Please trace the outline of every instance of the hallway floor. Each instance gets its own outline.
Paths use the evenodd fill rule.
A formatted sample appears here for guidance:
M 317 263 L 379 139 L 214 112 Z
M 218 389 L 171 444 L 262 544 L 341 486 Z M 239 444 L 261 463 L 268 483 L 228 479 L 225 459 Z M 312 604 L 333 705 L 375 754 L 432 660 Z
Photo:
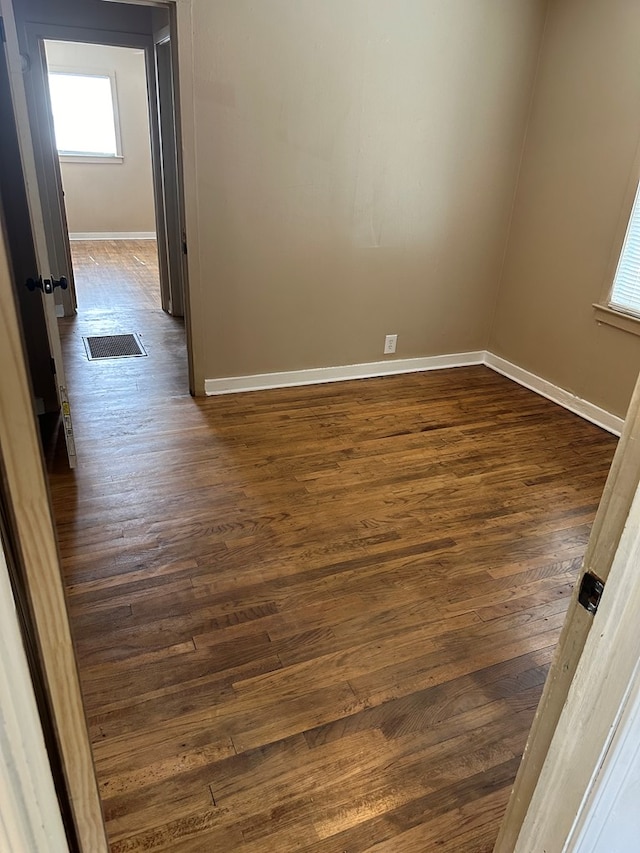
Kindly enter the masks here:
M 613 437 L 483 367 L 195 400 L 188 395 L 183 327 L 148 298 L 153 263 L 139 250 L 129 252 L 141 262 L 139 304 L 101 304 L 84 247 L 78 273 L 81 314 L 61 323 L 79 455 L 77 472 L 53 465 L 51 486 L 87 713 L 113 852 L 366 853 L 490 853 L 557 639 L 616 442 Z M 87 361 L 80 335 L 140 332 L 150 357 L 100 363 Z M 98 291 L 111 299 L 132 272 L 88 252 L 100 265 Z
M 159 406 L 167 397 L 182 396 L 189 398 L 184 321 L 165 314 L 161 308 L 156 246 L 153 240 L 116 241 L 71 241 L 78 303 L 78 316 L 60 320 L 59 325 L 77 443 L 82 459 L 81 470 L 86 472 L 88 463 L 101 446 L 115 445 L 126 452 L 126 437 L 139 431 L 140 419 L 149 411 L 149 399 L 159 395 Z M 82 336 L 126 334 L 138 333 L 149 357 L 88 362 Z M 55 471 L 64 471 L 66 466 L 57 447 L 56 457 L 48 461 Z

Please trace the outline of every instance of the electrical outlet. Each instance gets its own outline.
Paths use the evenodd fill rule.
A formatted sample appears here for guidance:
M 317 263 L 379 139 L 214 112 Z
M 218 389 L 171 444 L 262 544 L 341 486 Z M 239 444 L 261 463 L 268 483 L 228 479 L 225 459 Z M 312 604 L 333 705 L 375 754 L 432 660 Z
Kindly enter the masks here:
M 386 335 L 383 353 L 386 354 L 392 354 L 396 352 L 396 348 L 398 335 L 396 334 L 389 334 L 391 335 Z

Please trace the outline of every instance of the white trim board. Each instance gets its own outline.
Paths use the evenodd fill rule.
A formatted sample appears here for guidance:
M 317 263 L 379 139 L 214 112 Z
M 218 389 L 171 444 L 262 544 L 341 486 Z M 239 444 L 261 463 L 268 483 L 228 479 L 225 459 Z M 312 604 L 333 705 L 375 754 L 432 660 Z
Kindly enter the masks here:
M 378 362 L 319 368 L 205 380 L 205 394 L 209 396 L 240 392 L 300 386 L 400 374 L 484 364 L 484 351 L 471 352 L 407 359 L 394 359 Z
M 87 241 L 112 240 L 156 240 L 156 232 L 69 232 L 69 240 Z
M 489 352 L 485 352 L 484 363 L 487 367 L 550 400 L 577 415 L 615 435 L 620 436 L 624 420 L 552 383 Z
M 477 365 L 483 365 L 540 395 L 613 434 L 620 436 L 624 420 L 589 402 L 578 397 L 554 384 L 487 351 L 469 352 L 408 359 L 394 359 L 378 362 L 251 375 L 205 380 L 205 395 L 210 396 L 343 381 Z

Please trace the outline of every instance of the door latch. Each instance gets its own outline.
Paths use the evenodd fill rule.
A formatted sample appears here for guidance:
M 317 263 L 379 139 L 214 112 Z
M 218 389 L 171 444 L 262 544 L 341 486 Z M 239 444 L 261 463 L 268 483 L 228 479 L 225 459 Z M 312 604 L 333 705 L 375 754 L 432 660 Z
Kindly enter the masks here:
M 53 278 L 48 278 L 44 279 L 40 277 L 36 279 L 31 278 L 27 279 L 26 284 L 27 288 L 32 292 L 38 289 L 47 294 L 52 294 L 57 286 L 64 290 L 68 289 L 68 281 L 66 277 L 63 276 L 58 279 Z
M 598 608 L 605 586 L 604 582 L 594 574 L 590 572 L 586 572 L 583 576 L 579 591 L 578 602 L 590 613 L 595 614 Z

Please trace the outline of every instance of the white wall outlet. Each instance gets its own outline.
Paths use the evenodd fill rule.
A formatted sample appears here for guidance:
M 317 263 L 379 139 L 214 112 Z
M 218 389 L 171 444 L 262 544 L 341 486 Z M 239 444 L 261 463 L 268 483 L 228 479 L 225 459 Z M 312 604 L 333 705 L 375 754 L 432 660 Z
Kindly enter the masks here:
M 386 335 L 383 353 L 386 354 L 392 354 L 396 352 L 398 334 L 390 334 L 390 335 Z

